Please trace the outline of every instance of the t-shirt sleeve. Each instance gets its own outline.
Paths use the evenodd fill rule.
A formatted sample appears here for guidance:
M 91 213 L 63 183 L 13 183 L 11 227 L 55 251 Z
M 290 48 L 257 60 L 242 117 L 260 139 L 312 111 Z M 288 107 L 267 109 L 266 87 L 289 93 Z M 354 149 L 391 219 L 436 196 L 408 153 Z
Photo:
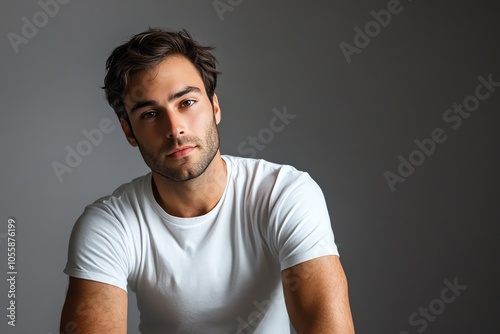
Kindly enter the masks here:
M 274 234 L 273 239 L 280 262 L 281 270 L 318 257 L 329 255 L 339 256 L 324 195 L 318 185 L 306 172 L 290 171 L 283 175 L 279 175 L 273 191 L 273 197 L 270 218 L 274 228 Z
M 71 234 L 68 251 L 68 260 L 64 270 L 67 275 L 78 278 L 96 281 L 113 285 L 127 291 L 127 281 L 129 269 L 128 261 L 129 257 L 126 247 L 126 232 L 124 226 L 117 221 L 114 217 L 102 209 L 94 207 L 87 207 L 75 224 Z

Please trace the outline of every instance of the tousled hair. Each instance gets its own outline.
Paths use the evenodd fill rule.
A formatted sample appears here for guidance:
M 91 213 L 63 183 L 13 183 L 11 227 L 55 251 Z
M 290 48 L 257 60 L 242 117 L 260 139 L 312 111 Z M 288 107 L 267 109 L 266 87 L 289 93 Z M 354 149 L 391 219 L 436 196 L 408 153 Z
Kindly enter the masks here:
M 150 28 L 144 32 L 134 35 L 130 40 L 114 49 L 106 62 L 106 74 L 103 88 L 108 102 L 120 119 L 129 120 L 125 109 L 124 102 L 127 92 L 135 88 L 143 89 L 140 87 L 129 87 L 131 77 L 138 72 L 153 68 L 166 58 L 170 56 L 183 56 L 190 60 L 201 76 L 207 94 L 212 104 L 217 81 L 217 76 L 220 72 L 216 68 L 217 61 L 211 50 L 215 48 L 211 46 L 203 46 L 193 39 L 185 29 L 177 32 L 164 30 L 159 28 Z

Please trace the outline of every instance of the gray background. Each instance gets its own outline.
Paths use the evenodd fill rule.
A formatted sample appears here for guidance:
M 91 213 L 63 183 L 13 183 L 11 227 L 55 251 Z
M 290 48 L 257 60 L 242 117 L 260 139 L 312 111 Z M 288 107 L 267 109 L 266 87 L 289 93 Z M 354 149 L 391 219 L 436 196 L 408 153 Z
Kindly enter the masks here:
M 442 118 L 446 110 L 474 93 L 480 75 L 500 81 L 498 36 L 500 7 L 496 1 L 445 1 L 401 0 L 403 10 L 348 63 L 339 46 L 342 41 L 353 45 L 355 25 L 362 28 L 373 19 L 369 12 L 387 8 L 388 1 L 232 1 L 232 9 L 219 17 L 211 1 L 90 1 L 65 3 L 16 54 L 6 34 L 11 32 L 22 35 L 23 16 L 33 23 L 33 15 L 42 10 L 37 1 L 2 1 L 0 16 L 1 183 L 0 278 L 7 275 L 6 234 L 8 217 L 17 221 L 17 327 L 6 325 L 7 283 L 1 278 L 0 295 L 2 310 L 1 333 L 56 333 L 68 279 L 63 273 L 70 230 L 86 204 L 113 191 L 117 186 L 148 171 L 138 151 L 127 144 L 113 112 L 106 103 L 101 88 L 105 61 L 113 47 L 150 26 L 189 30 L 202 44 L 214 44 L 222 73 L 217 91 L 223 114 L 220 130 L 223 154 L 239 155 L 239 144 L 268 127 L 275 107 L 297 116 L 258 153 L 260 158 L 293 165 L 310 173 L 324 191 L 333 220 L 334 230 L 349 283 L 353 315 L 358 333 L 416 333 L 424 327 L 409 324 L 409 315 L 423 307 L 436 306 L 447 279 L 468 287 L 425 328 L 424 333 L 499 333 L 498 281 L 499 181 L 498 134 L 500 87 L 454 131 Z M 407 158 L 416 147 L 413 140 L 428 138 L 434 128 L 442 128 L 448 138 L 402 183 L 392 192 L 383 176 L 386 171 L 397 173 L 399 154 Z M 74 149 L 84 137 L 81 131 L 95 129 L 103 118 L 111 119 L 115 127 L 60 183 L 51 165 L 54 161 L 65 163 L 67 144 Z M 137 333 L 138 316 L 135 304 L 130 305 L 130 333 Z

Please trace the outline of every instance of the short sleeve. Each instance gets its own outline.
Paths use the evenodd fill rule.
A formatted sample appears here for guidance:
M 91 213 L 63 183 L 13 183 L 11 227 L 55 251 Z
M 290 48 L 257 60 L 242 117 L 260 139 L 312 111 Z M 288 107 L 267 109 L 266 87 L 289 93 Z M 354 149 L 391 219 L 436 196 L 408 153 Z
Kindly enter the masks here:
M 124 226 L 117 221 L 114 217 L 102 209 L 90 206 L 86 208 L 75 224 L 71 234 L 68 251 L 68 260 L 64 270 L 67 275 L 78 278 L 96 281 L 113 285 L 127 291 L 127 281 L 129 269 L 128 261 L 129 257 L 126 245 L 127 236 Z
M 339 256 L 324 195 L 316 182 L 306 173 L 293 170 L 279 175 L 274 188 L 270 218 L 274 232 L 273 240 L 279 258 L 281 270 L 318 257 L 329 255 L 335 255 Z

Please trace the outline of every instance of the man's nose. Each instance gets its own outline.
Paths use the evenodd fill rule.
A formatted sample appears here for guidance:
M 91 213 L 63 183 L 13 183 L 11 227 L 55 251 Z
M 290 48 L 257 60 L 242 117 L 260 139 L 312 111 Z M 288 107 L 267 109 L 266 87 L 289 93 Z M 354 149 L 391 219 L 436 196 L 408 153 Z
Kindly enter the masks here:
M 165 135 L 169 138 L 175 138 L 179 136 L 181 136 L 185 134 L 185 122 L 181 115 L 174 111 L 175 112 L 167 112 L 166 115 L 166 126 L 167 126 Z

